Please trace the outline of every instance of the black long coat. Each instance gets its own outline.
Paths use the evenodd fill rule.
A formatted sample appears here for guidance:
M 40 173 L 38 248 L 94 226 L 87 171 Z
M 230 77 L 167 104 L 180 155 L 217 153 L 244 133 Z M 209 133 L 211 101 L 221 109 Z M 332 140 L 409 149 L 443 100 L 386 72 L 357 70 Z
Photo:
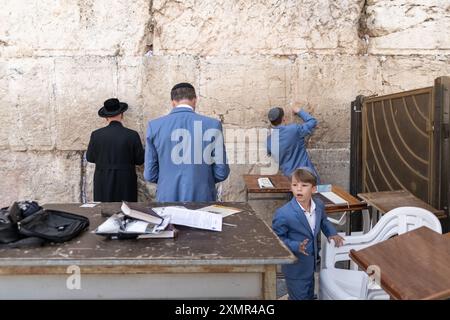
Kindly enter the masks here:
M 92 132 L 86 155 L 86 160 L 96 164 L 94 176 L 94 201 L 109 202 L 117 202 L 124 201 L 137 202 L 137 178 L 135 166 L 144 164 L 144 150 L 139 135 L 136 131 L 126 128 L 118 121 L 112 121 L 109 125 L 105 127 Z

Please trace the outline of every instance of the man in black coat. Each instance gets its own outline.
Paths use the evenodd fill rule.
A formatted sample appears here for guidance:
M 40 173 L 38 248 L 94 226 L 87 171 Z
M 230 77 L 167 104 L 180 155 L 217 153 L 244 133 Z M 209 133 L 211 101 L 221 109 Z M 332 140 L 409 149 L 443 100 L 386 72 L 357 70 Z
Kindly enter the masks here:
M 86 155 L 86 160 L 96 164 L 94 176 L 94 201 L 107 202 L 117 202 L 124 201 L 137 202 L 137 178 L 135 166 L 144 164 L 144 151 L 140 137 L 136 131 L 126 128 L 122 125 L 123 113 L 128 109 L 128 105 L 119 101 L 118 99 L 113 98 L 105 101 L 103 106 L 98 112 L 99 116 L 105 118 L 108 123 L 106 127 L 94 131 L 91 135 Z

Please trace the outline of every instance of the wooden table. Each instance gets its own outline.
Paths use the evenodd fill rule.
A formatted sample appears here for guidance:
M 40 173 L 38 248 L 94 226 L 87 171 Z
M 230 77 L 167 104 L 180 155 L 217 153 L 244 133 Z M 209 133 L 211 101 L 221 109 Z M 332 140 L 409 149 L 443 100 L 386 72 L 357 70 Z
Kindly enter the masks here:
M 256 200 L 289 199 L 292 197 L 290 179 L 282 175 L 243 175 L 246 191 L 246 200 Z M 346 201 L 348 203 L 343 205 L 342 204 L 324 203 L 326 212 L 329 214 L 343 212 L 348 212 L 352 213 L 359 211 L 367 210 L 367 204 L 354 197 L 340 187 L 333 185 L 331 191 L 335 193 Z M 261 177 L 269 177 L 275 188 L 259 188 L 257 179 Z M 249 198 L 249 194 L 253 194 L 288 194 L 289 197 L 284 196 L 284 198 L 258 197 Z M 350 213 L 348 221 L 347 234 L 351 234 L 351 215 Z
M 155 298 L 174 299 L 178 298 L 209 299 L 223 298 L 256 299 L 276 299 L 276 265 L 295 262 L 296 258 L 271 230 L 255 213 L 247 203 L 220 203 L 224 205 L 242 208 L 244 211 L 225 218 L 223 221 L 237 226 L 223 225 L 223 232 L 208 231 L 179 226 L 179 236 L 173 239 L 109 240 L 90 232 L 105 220 L 104 215 L 110 215 L 120 210 L 120 203 L 105 203 L 93 208 L 79 208 L 80 204 L 47 204 L 45 208 L 59 209 L 86 216 L 90 219 L 90 229 L 71 241 L 61 244 L 50 244 L 40 248 L 22 249 L 0 249 L 0 299 L 84 299 Z M 68 290 L 66 284 L 70 275 L 68 271 L 70 266 L 79 266 L 81 273 L 81 290 Z M 191 208 L 199 208 L 213 203 L 179 204 Z M 162 206 L 152 202 L 151 206 Z
M 291 197 L 291 183 L 288 177 L 281 175 L 243 175 L 243 179 L 245 184 L 246 201 L 251 200 L 289 200 Z M 275 188 L 260 188 L 257 180 L 262 177 L 268 177 L 271 181 Z M 255 197 L 249 198 L 249 194 L 267 195 L 268 194 L 281 194 L 281 197 Z
M 365 271 L 370 266 L 379 266 L 381 273 L 381 287 L 394 299 L 441 299 L 450 298 L 450 237 L 438 233 L 426 227 L 422 227 L 358 251 L 351 250 L 350 257 L 355 262 Z
M 404 190 L 397 190 L 395 191 L 372 192 L 370 193 L 359 193 L 358 196 L 375 209 L 382 214 L 386 213 L 395 208 L 404 206 L 408 206 L 419 207 L 427 210 L 433 213 L 440 219 L 447 217 L 444 211 L 436 209 L 431 206 L 425 202 L 418 198 L 408 191 Z

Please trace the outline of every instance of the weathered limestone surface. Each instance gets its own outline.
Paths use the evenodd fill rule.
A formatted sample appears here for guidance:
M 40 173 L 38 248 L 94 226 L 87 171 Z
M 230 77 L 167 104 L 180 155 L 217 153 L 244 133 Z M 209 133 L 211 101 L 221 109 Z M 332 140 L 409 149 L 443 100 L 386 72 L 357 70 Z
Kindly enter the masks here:
M 418 56 L 408 57 L 403 56 L 397 57 L 389 56 L 385 57 L 383 56 L 378 58 L 380 65 L 380 69 L 382 80 L 382 85 L 379 89 L 379 94 L 386 94 L 419 88 L 432 86 L 435 78 L 443 75 L 448 76 L 450 75 L 450 55 L 439 55 L 437 56 L 428 56 L 422 57 Z
M 198 58 L 188 55 L 181 55 L 177 56 L 152 56 L 146 57 L 144 64 L 144 72 L 145 76 L 142 94 L 144 102 L 142 107 L 145 129 L 148 120 L 167 114 L 172 108 L 170 101 L 170 90 L 177 82 L 189 82 L 197 88 L 199 84 L 198 71 Z
M 30 151 L 26 152 L 12 151 L 1 150 L 0 153 L 0 178 L 0 207 L 9 206 L 13 201 L 27 199 L 34 199 L 40 203 L 59 202 L 80 202 L 80 188 L 81 156 L 79 152 L 72 151 L 68 152 Z
M 50 150 L 54 148 L 56 131 L 55 128 L 55 104 L 52 85 L 53 81 L 52 72 L 54 65 L 52 59 L 38 59 L 26 58 L 24 59 L 10 59 L 6 60 L 2 59 L 0 62 L 1 67 L 0 82 L 1 89 L 0 94 L 2 125 L 0 143 L 1 146 L 8 146 L 13 150 Z
M 290 93 L 291 74 L 295 67 L 291 60 L 284 58 L 280 59 L 275 57 L 211 57 L 200 60 L 200 79 L 199 90 L 201 102 L 199 106 L 199 111 L 210 116 L 221 119 L 225 127 L 249 128 L 267 126 L 268 122 L 265 114 L 270 106 L 287 106 L 290 99 Z
M 91 131 L 104 123 L 97 115 L 98 109 L 102 106 L 103 101 L 113 96 L 117 95 L 117 70 L 115 58 L 86 57 L 74 58 L 59 58 L 55 59 L 55 92 L 57 108 L 56 112 L 57 140 L 57 148 L 60 150 L 81 150 L 85 149 Z
M 148 120 L 167 114 L 171 108 L 169 93 L 175 83 L 185 81 L 193 83 L 199 95 L 198 112 L 221 120 L 225 130 L 256 130 L 268 128 L 267 111 L 272 105 L 284 107 L 289 121 L 298 121 L 288 108 L 308 102 L 308 109 L 320 122 L 308 144 L 310 154 L 324 181 L 349 187 L 350 102 L 358 95 L 383 94 L 431 86 L 436 77 L 450 74 L 450 3 L 445 0 L 337 0 L 265 0 L 261 1 L 165 0 L 108 1 L 104 0 L 4 0 L 0 12 L 0 170 L 4 178 L 0 183 L 0 204 L 6 205 L 13 199 L 34 198 L 44 202 L 92 200 L 92 182 L 94 165 L 81 162 L 91 131 L 106 124 L 96 114 L 105 99 L 116 96 L 130 105 L 124 120 L 125 125 L 139 132 L 143 141 Z M 231 177 L 220 186 L 222 200 L 244 200 L 242 174 L 260 172 L 261 163 L 236 164 L 236 154 L 234 158 Z M 153 199 L 156 187 L 143 181 L 142 168 L 138 168 L 140 200 Z M 263 201 L 261 205 L 253 203 L 269 223 L 274 208 L 281 203 Z M 236 144 L 235 149 L 254 155 L 260 151 L 261 146 L 248 147 Z
M 364 1 L 350 0 L 304 0 L 300 1 L 292 0 L 279 1 L 275 0 L 253 1 L 222 1 L 208 0 L 170 1 L 154 0 L 153 7 L 155 24 L 154 29 L 154 49 L 159 54 L 174 54 L 185 53 L 203 56 L 215 55 L 278 54 L 297 54 L 306 50 L 313 50 L 329 52 L 343 52 L 356 53 L 359 49 L 358 26 L 362 8 Z
M 141 54 L 144 52 L 150 25 L 150 0 L 114 0 L 67 0 L 63 1 L 47 0 L 3 0 L 0 15 L 0 55 L 8 57 L 63 56 L 78 56 L 93 55 L 104 56 Z
M 370 38 L 369 52 L 375 54 L 435 54 L 441 52 L 450 53 L 450 37 L 448 33 L 450 26 L 450 3 L 446 0 L 396 0 L 392 1 L 384 0 L 368 0 L 366 6 L 366 13 L 362 21 L 366 28 L 366 33 Z

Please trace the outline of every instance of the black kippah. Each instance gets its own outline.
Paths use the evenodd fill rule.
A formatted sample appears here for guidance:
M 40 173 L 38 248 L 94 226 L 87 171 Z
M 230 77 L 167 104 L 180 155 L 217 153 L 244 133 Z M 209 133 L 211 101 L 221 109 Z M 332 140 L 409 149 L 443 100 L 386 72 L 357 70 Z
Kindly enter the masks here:
M 183 82 L 184 83 L 179 83 L 174 86 L 171 91 L 173 91 L 177 89 L 184 88 L 189 88 L 195 90 L 193 86 L 189 83 Z

